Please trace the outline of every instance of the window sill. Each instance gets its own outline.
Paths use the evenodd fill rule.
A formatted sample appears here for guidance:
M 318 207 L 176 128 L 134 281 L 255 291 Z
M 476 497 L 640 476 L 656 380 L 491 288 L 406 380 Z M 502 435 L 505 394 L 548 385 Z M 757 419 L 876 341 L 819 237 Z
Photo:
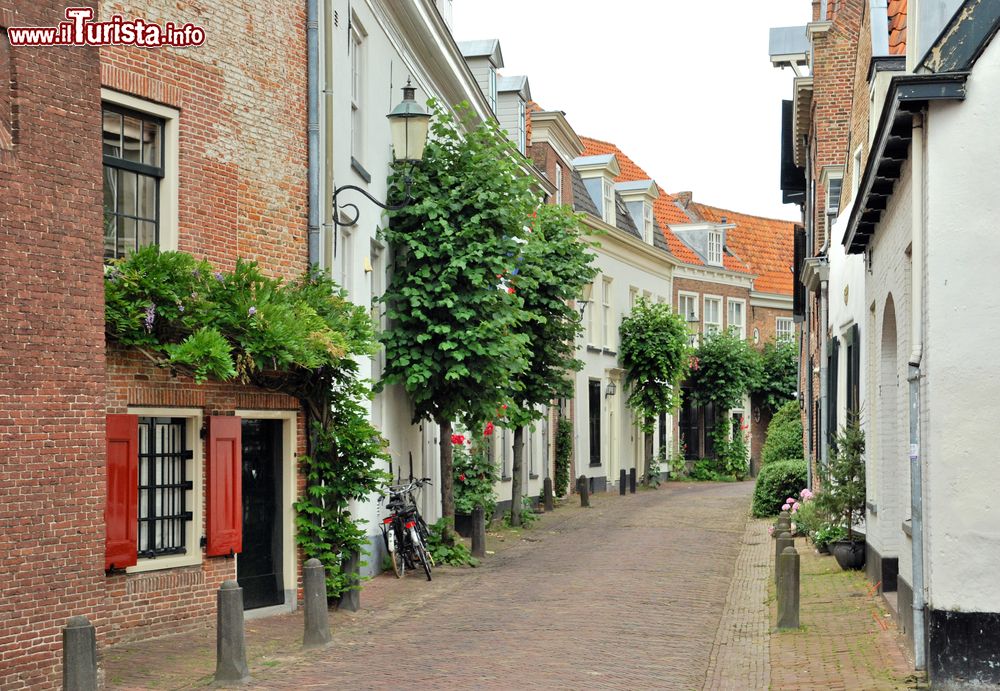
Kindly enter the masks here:
M 200 565 L 202 561 L 202 555 L 199 549 L 196 554 L 190 554 L 140 559 L 136 565 L 126 569 L 127 574 L 139 573 L 169 569 L 190 566 Z
M 604 351 L 601 347 L 588 344 L 586 348 L 588 352 L 602 353 Z
M 539 479 L 539 475 L 534 473 L 529 473 L 529 478 L 530 480 L 534 480 Z
M 902 522 L 901 527 L 902 531 L 908 536 L 912 539 L 912 523 L 909 519 Z
M 603 353 L 608 355 L 617 356 L 617 352 L 618 351 L 607 348 L 603 348 Z
M 500 481 L 503 482 L 507 482 L 512 481 L 512 477 L 510 476 L 501 476 Z
M 351 159 L 351 169 L 363 179 L 365 183 L 370 183 L 372 178 L 371 174 L 365 169 L 359 161 L 352 156 Z
M 602 463 L 600 462 L 591 462 L 590 464 L 589 462 L 589 467 L 593 468 L 597 468 L 602 467 Z

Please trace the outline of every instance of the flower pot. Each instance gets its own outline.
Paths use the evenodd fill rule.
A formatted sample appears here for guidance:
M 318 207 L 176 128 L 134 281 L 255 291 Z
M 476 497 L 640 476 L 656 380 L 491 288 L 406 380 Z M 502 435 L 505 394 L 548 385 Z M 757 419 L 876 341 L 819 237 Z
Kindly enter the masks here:
M 818 553 L 822 555 L 829 555 L 830 553 L 828 543 L 822 542 L 824 543 L 815 543 L 815 546 Z
M 830 543 L 830 548 L 838 563 L 843 570 L 858 570 L 864 567 L 866 552 L 866 543 L 863 541 L 849 541 L 844 540 Z
M 473 515 L 456 513 L 455 518 L 455 531 L 462 537 L 471 538 L 474 529 L 473 522 Z

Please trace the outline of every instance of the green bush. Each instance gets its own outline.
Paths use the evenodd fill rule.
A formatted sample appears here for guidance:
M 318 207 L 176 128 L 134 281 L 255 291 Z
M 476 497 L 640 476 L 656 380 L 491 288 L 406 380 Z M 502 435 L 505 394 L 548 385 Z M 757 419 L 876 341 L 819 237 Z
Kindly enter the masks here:
M 477 567 L 480 561 L 473 557 L 468 547 L 460 540 L 449 540 L 445 538 L 445 532 L 455 533 L 449 519 L 441 518 L 435 523 L 429 526 L 428 544 L 426 545 L 435 565 L 468 566 Z M 382 570 L 388 570 L 392 568 L 390 562 L 389 567 Z
M 797 459 L 803 459 L 803 430 L 797 401 L 791 401 L 780 409 L 774 416 L 769 424 L 766 435 L 766 439 L 761 452 L 761 463 L 765 466 L 773 462 Z
M 797 497 L 799 493 L 806 485 L 806 463 L 802 460 L 776 461 L 763 467 L 758 475 L 754 492 L 752 506 L 752 514 L 756 517 L 764 517 L 776 515 L 788 497 Z

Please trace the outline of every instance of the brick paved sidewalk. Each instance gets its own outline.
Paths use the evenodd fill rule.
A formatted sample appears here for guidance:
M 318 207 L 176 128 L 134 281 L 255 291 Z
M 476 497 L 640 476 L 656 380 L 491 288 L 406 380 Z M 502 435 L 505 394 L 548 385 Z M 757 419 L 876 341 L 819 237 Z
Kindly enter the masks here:
M 917 688 L 920 680 L 906 654 L 894 620 L 861 571 L 842 571 L 832 555 L 820 555 L 800 537 L 794 544 L 800 555 L 801 582 L 800 629 L 795 631 L 772 631 L 770 646 L 771 688 L 778 691 L 795 689 L 850 690 L 908 689 Z M 773 581 L 769 581 L 771 594 L 770 623 L 773 628 L 777 620 Z M 767 521 L 754 521 L 760 534 L 766 535 Z M 770 560 L 773 568 L 773 542 L 771 546 Z

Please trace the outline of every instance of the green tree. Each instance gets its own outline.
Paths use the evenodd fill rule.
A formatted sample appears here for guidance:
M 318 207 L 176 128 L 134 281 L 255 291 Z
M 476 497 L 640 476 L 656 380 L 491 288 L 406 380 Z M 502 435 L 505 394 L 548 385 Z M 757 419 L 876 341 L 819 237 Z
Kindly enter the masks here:
M 797 345 L 791 340 L 776 341 L 766 342 L 760 352 L 760 368 L 758 376 L 752 387 L 752 393 L 760 397 L 763 404 L 772 412 L 776 411 L 794 396 L 797 389 Z
M 620 326 L 620 360 L 626 372 L 626 383 L 629 388 L 628 405 L 636 413 L 645 436 L 643 477 L 647 476 L 652 457 L 652 434 L 657 415 L 675 410 L 680 405 L 680 382 L 688 367 L 689 348 L 687 344 L 688 328 L 682 316 L 673 313 L 668 304 L 653 303 L 641 297 Z
M 503 288 L 502 280 L 527 233 L 526 222 L 537 202 L 531 181 L 519 169 L 512 146 L 492 123 L 473 124 L 467 106 L 458 107 L 466 132 L 455 118 L 432 103 L 434 117 L 424 157 L 420 164 L 398 166 L 390 178 L 390 202 L 401 202 L 406 178 L 411 178 L 413 203 L 391 213 L 385 237 L 393 253 L 392 277 L 383 299 L 387 307 L 388 327 L 381 337 L 386 349 L 386 366 L 383 383 L 402 383 L 414 406 L 414 420 L 429 419 L 439 424 L 442 511 L 445 517 L 454 518 L 451 423 L 464 416 L 473 430 L 492 418 L 502 402 L 510 380 L 528 367 L 528 337 L 519 326 L 524 316 L 515 294 Z
M 542 205 L 531 222 L 531 232 L 507 278 L 526 315 L 518 330 L 528 338 L 529 366 L 511 380 L 511 406 L 506 410 L 508 423 L 513 429 L 513 447 L 510 525 L 521 526 L 523 441 L 525 427 L 542 418 L 553 400 L 573 395 L 574 382 L 570 374 L 582 368 L 583 363 L 575 357 L 576 339 L 582 331 L 580 313 L 568 303 L 579 296 L 584 285 L 593 280 L 597 272 L 593 265 L 594 256 L 581 236 L 579 218 L 563 205 Z

